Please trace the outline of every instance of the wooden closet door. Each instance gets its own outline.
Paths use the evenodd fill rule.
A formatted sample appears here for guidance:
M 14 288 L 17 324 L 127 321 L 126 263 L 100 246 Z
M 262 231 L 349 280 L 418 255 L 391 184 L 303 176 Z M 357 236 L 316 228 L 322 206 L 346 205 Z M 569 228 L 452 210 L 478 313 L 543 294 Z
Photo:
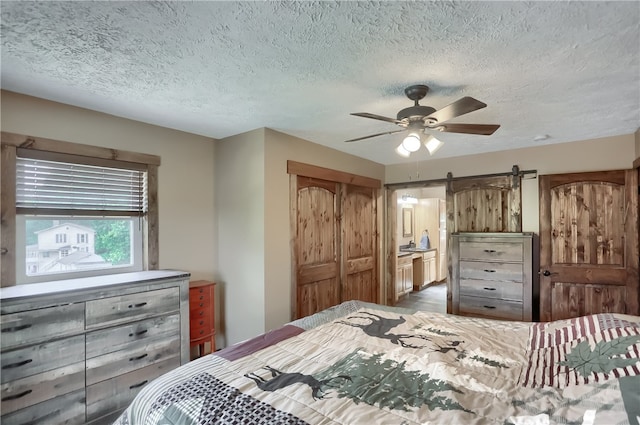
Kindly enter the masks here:
M 540 321 L 548 321 L 604 312 L 616 312 L 636 315 L 640 314 L 638 298 L 638 179 L 636 170 L 611 171 L 539 176 L 540 207 Z
M 341 301 L 352 300 L 358 300 L 376 303 L 378 299 L 377 250 L 377 218 L 376 195 L 375 189 L 343 184 L 342 189 L 341 203 L 342 213 L 341 227 L 342 241 L 342 282 Z
M 340 303 L 340 275 L 338 259 L 340 258 L 338 224 L 339 211 L 337 183 L 313 178 L 297 176 L 295 236 L 294 242 L 296 278 L 296 318 L 303 317 Z

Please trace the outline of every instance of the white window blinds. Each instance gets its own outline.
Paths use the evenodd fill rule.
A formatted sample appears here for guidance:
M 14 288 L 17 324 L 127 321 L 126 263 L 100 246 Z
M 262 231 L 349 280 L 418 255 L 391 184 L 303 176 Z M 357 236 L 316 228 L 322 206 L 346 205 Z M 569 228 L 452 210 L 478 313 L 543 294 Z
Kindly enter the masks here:
M 18 157 L 16 164 L 16 207 L 18 213 L 29 214 L 48 214 L 141 216 L 147 211 L 146 182 L 146 171 L 137 169 L 127 169 Z

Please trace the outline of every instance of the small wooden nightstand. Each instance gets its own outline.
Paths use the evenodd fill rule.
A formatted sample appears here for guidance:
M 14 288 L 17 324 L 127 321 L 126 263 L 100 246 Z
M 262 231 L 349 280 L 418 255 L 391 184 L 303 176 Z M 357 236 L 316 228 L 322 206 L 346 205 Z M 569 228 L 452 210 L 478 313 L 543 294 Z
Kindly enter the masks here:
M 190 348 L 198 346 L 198 357 L 215 351 L 215 311 L 214 307 L 215 303 L 214 292 L 216 283 L 203 280 L 199 280 L 190 282 L 189 287 L 190 321 Z M 205 352 L 205 344 L 209 342 L 209 352 Z

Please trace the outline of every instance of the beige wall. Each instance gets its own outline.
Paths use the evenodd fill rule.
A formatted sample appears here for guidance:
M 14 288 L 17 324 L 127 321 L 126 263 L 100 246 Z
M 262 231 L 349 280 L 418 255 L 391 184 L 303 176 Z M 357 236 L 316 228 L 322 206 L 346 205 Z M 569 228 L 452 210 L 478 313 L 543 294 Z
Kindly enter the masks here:
M 160 156 L 158 201 L 159 205 L 159 263 L 161 268 L 177 269 L 190 272 L 193 279 L 214 279 L 214 260 L 217 256 L 214 242 L 216 238 L 213 219 L 214 215 L 214 139 L 142 123 L 105 114 L 10 92 L 1 91 L 1 128 L 5 131 L 78 143 L 156 155 Z
M 265 193 L 264 130 L 260 129 L 221 140 L 216 143 L 215 182 L 216 193 L 215 202 L 215 214 L 210 217 L 216 222 L 218 236 L 217 243 L 216 280 L 220 297 L 217 345 L 222 347 L 257 335 L 265 331 L 265 223 L 264 219 L 265 203 Z
M 219 260 L 217 268 L 217 280 L 225 292 L 224 323 L 227 338 L 223 343 L 228 345 L 276 328 L 291 320 L 291 240 L 290 223 L 289 176 L 287 172 L 287 159 L 383 180 L 384 176 L 384 166 L 269 129 L 260 129 L 218 141 L 216 149 L 216 205 L 219 240 Z M 248 224 L 250 228 L 243 228 L 243 223 Z M 241 195 L 244 200 L 236 199 Z
M 635 139 L 635 158 L 640 158 L 640 127 L 635 133 L 634 135 Z
M 385 183 L 407 182 L 408 172 L 415 173 L 417 167 L 421 180 L 440 179 L 445 178 L 450 170 L 455 177 L 506 172 L 510 172 L 513 165 L 518 165 L 521 170 L 537 170 L 539 175 L 548 174 L 623 169 L 631 168 L 635 153 L 635 136 L 631 134 L 621 136 L 521 149 L 452 158 L 433 159 L 416 164 L 399 164 L 387 166 Z M 539 232 L 538 216 L 538 180 L 525 175 L 522 186 L 523 231 Z

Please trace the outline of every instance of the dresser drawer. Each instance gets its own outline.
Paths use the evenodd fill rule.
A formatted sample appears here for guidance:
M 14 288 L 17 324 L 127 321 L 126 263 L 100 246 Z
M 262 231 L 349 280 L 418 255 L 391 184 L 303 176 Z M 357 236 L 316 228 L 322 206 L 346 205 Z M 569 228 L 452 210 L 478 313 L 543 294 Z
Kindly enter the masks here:
M 212 297 L 211 290 L 211 286 L 202 286 L 204 287 L 189 288 L 189 295 L 190 303 L 203 302 L 210 303 Z
M 51 370 L 70 364 L 84 361 L 85 355 L 85 339 L 84 335 L 77 336 L 33 346 L 27 348 L 15 350 L 3 353 L 0 357 L 1 367 L 1 383 L 4 383 Z
M 466 279 L 488 280 L 495 281 L 504 281 L 523 282 L 523 268 L 521 263 L 495 263 L 487 262 L 465 261 L 460 261 L 459 266 L 459 277 L 461 280 Z
M 73 304 L 19 312 L 0 316 L 1 330 L 1 347 L 3 351 L 16 346 L 22 346 L 44 340 L 84 332 L 84 303 Z
M 74 363 L 57 369 L 44 372 L 3 384 L 1 386 L 2 413 L 7 414 L 18 410 L 50 399 L 60 395 L 84 388 L 85 384 L 85 363 L 84 362 Z
M 69 425 L 82 425 L 86 423 L 85 418 L 85 388 L 46 401 L 32 406 L 28 409 L 24 409 L 2 416 L 0 423 L 4 425 L 58 425 L 62 424 Z
M 202 300 L 204 301 L 196 300 L 192 300 L 191 298 L 190 303 L 190 316 L 194 316 L 196 313 L 200 315 L 198 312 L 201 311 L 205 311 L 212 310 L 211 300 Z
M 209 335 L 214 332 L 214 328 L 213 323 L 209 320 L 201 320 L 196 322 L 192 321 L 190 328 L 190 339 L 193 340 L 201 338 Z
M 469 242 L 461 241 L 459 244 L 459 255 L 461 260 L 470 259 L 484 261 L 497 261 L 514 262 L 523 261 L 523 243 L 519 242 L 495 242 L 491 243 L 483 242 Z
M 148 342 L 145 344 L 138 344 L 131 348 L 87 359 L 87 385 L 89 385 L 115 377 L 124 373 L 127 373 L 176 356 L 180 358 L 180 336 L 176 335 L 172 338 L 165 338 Z
M 462 279 L 460 281 L 460 295 L 498 299 L 502 299 L 521 302 L 523 301 L 523 282 L 509 282 L 484 280 Z
M 120 296 L 88 301 L 86 304 L 86 325 L 87 329 L 92 329 L 98 327 L 104 327 L 130 321 L 137 320 L 167 312 L 179 310 L 179 288 L 177 287 L 163 289 Z
M 87 422 L 101 417 L 111 412 L 126 408 L 131 401 L 135 396 L 147 383 L 163 374 L 180 366 L 180 357 L 178 356 L 119 376 L 87 387 Z
M 165 338 L 149 341 L 145 344 L 139 344 L 127 349 L 91 358 L 86 360 L 86 383 L 89 385 L 115 377 L 122 374 L 127 373 L 176 356 L 180 357 L 180 338 L 178 334 L 170 338 Z
M 172 315 L 143 320 L 134 323 L 97 331 L 89 332 L 86 337 L 86 350 L 87 358 L 92 358 L 101 355 L 125 349 L 133 345 L 143 345 L 148 341 L 160 338 L 169 338 L 179 335 L 180 331 L 180 317 L 177 313 Z
M 515 320 L 523 320 L 523 304 L 519 302 L 496 299 L 465 296 L 460 296 L 459 312 L 463 315 L 478 316 L 498 319 Z

